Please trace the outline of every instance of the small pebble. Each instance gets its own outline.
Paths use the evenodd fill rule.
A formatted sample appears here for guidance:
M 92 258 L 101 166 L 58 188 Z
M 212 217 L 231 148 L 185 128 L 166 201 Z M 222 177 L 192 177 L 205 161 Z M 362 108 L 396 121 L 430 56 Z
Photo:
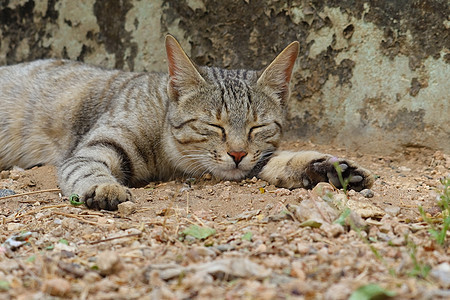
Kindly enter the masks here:
M 404 237 L 403 236 L 401 237 L 396 237 L 390 240 L 389 241 L 388 243 L 393 246 L 404 246 L 406 243 L 406 241 Z
M 13 195 L 17 194 L 12 190 L 8 189 L 0 189 L 0 197 L 11 196 L 9 195 Z
M 98 255 L 96 263 L 99 269 L 101 275 L 109 275 L 115 273 L 116 273 L 122 269 L 123 267 L 120 256 L 115 252 L 113 251 L 107 251 L 103 252 Z
M 10 173 L 10 171 L 4 170 L 5 171 L 1 171 L 0 174 L 0 179 L 7 179 L 9 177 Z
M 379 230 L 384 233 L 388 233 L 392 231 L 392 226 L 390 222 L 386 222 L 388 223 L 385 223 L 379 227 Z
M 400 166 L 398 169 L 400 170 L 398 171 L 405 172 L 409 172 L 412 170 L 409 168 L 404 166 Z
M 257 246 L 254 251 L 255 251 L 255 253 L 259 254 L 267 252 L 267 246 L 265 244 L 261 244 Z
M 17 223 L 8 223 L 7 226 L 7 230 L 10 231 L 16 231 L 21 229 L 24 225 L 25 224 Z
M 446 289 L 450 288 L 450 264 L 447 262 L 445 262 L 435 267 L 431 270 L 430 275 L 434 278 Z
M 192 244 L 196 242 L 197 240 L 196 238 L 190 235 L 186 235 L 184 238 L 184 241 L 189 244 Z
M 305 280 L 306 279 L 306 275 L 304 271 L 302 270 L 305 269 L 305 268 L 302 262 L 300 261 L 294 261 L 291 266 L 291 273 L 290 275 L 297 278 L 301 280 Z
M 393 216 L 397 216 L 400 212 L 400 207 L 394 206 L 389 206 L 385 208 L 384 207 L 384 211 L 390 215 Z
M 42 289 L 45 293 L 49 294 L 52 296 L 63 297 L 68 294 L 71 288 L 71 287 L 70 283 L 66 280 L 61 278 L 54 278 L 48 280 L 44 282 Z
M 235 249 L 235 246 L 228 244 L 221 244 L 216 247 L 217 249 L 218 250 L 222 252 L 230 251 Z
M 360 191 L 360 194 L 366 198 L 372 198 L 374 196 L 374 192 L 372 190 L 368 189 L 364 189 Z
M 20 178 L 20 175 L 18 173 L 14 172 L 15 173 L 11 173 L 9 177 L 14 180 L 16 180 Z
M 136 205 L 135 203 L 130 201 L 125 201 L 127 202 L 120 203 L 118 206 L 118 211 L 121 217 L 126 217 L 132 214 L 136 211 Z
M 101 277 L 98 273 L 91 271 L 90 271 L 83 275 L 83 281 L 89 283 L 94 283 L 100 280 L 101 278 Z

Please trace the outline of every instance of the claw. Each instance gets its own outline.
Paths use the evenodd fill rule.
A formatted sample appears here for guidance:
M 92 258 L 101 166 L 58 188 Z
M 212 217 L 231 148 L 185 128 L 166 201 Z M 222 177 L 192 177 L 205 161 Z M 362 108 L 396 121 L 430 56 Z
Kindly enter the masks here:
M 349 182 L 352 183 L 357 183 L 362 181 L 363 179 L 363 177 L 361 176 L 357 175 L 355 176 L 351 176 Z
M 339 164 L 339 168 L 340 167 L 342 172 L 344 172 L 348 169 L 348 165 L 344 163 L 340 163 L 342 164 Z
M 336 187 L 340 187 L 341 185 L 340 181 L 339 181 L 338 177 L 336 177 L 333 173 L 329 172 L 327 172 L 327 176 L 330 182 Z
M 308 179 L 304 178 L 303 181 L 303 185 L 304 187 L 308 187 L 310 183 Z

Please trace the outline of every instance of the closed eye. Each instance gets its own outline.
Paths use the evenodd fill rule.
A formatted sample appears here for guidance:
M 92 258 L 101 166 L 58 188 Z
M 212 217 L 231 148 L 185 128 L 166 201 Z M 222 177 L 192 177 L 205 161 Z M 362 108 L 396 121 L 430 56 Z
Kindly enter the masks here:
M 280 133 L 281 131 L 281 126 L 278 122 L 274 121 L 273 123 L 263 124 L 254 126 L 250 128 L 248 135 L 248 140 L 250 141 L 255 138 L 256 134 L 257 135 L 262 139 L 268 139 Z
M 221 126 L 216 124 L 210 123 L 208 123 L 208 125 L 219 129 L 221 130 L 222 137 L 222 141 L 226 141 L 226 133 L 225 129 Z
M 250 128 L 248 135 L 248 139 L 249 141 L 253 138 L 251 136 L 254 130 L 267 126 L 269 124 L 262 124 L 260 125 L 254 126 Z

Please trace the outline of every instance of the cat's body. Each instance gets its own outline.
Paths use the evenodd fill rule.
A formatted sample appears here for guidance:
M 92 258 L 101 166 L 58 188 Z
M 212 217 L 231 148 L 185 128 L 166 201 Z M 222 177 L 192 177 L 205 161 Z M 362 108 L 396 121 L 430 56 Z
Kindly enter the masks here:
M 166 43 L 170 74 L 112 71 L 64 60 L 44 60 L 0 68 L 0 170 L 16 166 L 27 168 L 39 164 L 54 164 L 58 166 L 59 183 L 64 194 L 79 193 L 89 207 L 97 208 L 116 209 L 118 203 L 131 199 L 131 194 L 124 186 L 139 186 L 151 180 L 165 180 L 182 175 L 199 176 L 209 171 L 218 178 L 236 180 L 254 174 L 274 184 L 285 187 L 311 187 L 318 182 L 331 180 L 337 185 L 332 156 L 313 152 L 276 152 L 282 133 L 285 106 L 289 93 L 289 81 L 298 50 L 298 43 L 292 43 L 262 72 L 243 70 L 228 70 L 194 66 L 173 37 L 167 36 Z M 357 189 L 371 186 L 373 180 L 369 172 L 350 162 L 341 160 L 347 175 L 353 176 L 353 187 Z

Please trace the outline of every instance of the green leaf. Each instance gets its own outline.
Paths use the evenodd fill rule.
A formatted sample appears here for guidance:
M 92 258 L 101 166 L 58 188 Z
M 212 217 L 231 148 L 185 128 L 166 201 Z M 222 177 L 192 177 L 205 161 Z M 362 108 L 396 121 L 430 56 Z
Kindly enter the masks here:
M 45 246 L 45 250 L 49 250 L 49 251 L 54 249 L 55 246 L 53 244 L 51 245 L 50 245 L 46 247 Z
M 333 223 L 339 224 L 343 226 L 347 225 L 346 224 L 346 220 L 347 218 L 351 213 L 351 212 L 350 208 L 347 207 Z
M 252 240 L 252 232 L 247 232 L 243 235 L 242 235 L 241 239 L 243 240 L 250 241 Z
M 69 244 L 67 240 L 65 239 L 60 239 L 58 242 L 62 244 L 68 245 Z
M 35 255 L 31 255 L 30 257 L 26 259 L 26 262 L 32 263 L 33 262 L 36 260 L 36 256 Z
M 69 198 L 70 204 L 76 206 L 84 204 L 84 202 L 80 201 L 79 202 L 80 198 L 78 194 L 71 194 Z
M 197 225 L 191 225 L 191 226 L 185 229 L 182 233 L 184 235 L 189 235 L 194 237 L 198 239 L 205 239 L 212 235 L 216 234 L 216 230 L 208 227 L 201 227 Z
M 323 224 L 319 222 L 311 219 L 309 220 L 307 220 L 299 224 L 300 227 L 305 227 L 318 228 Z
M 10 287 L 9 282 L 2 280 L 0 280 L 0 291 L 6 291 L 10 289 Z
M 390 297 L 394 297 L 396 294 L 395 292 L 384 289 L 377 284 L 368 284 L 358 288 L 357 290 L 353 292 L 349 299 L 350 300 L 366 300 L 385 299 Z

